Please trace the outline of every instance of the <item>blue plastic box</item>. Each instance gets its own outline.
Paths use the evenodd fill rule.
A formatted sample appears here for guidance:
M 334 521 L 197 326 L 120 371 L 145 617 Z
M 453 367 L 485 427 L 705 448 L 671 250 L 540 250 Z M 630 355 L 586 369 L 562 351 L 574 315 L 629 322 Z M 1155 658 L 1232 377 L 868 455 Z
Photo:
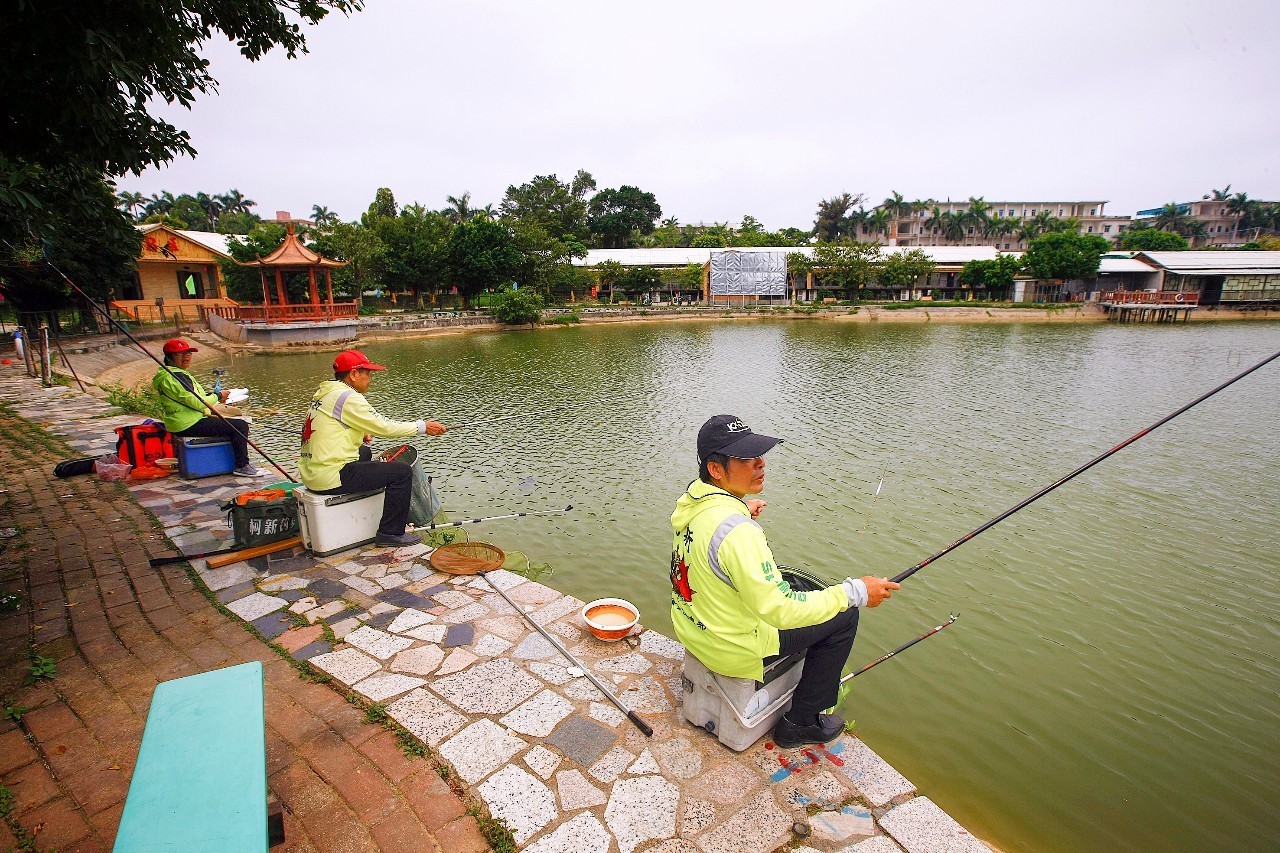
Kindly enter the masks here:
M 229 440 L 217 438 L 179 438 L 175 448 L 180 476 L 186 480 L 231 473 L 234 468 L 234 451 Z

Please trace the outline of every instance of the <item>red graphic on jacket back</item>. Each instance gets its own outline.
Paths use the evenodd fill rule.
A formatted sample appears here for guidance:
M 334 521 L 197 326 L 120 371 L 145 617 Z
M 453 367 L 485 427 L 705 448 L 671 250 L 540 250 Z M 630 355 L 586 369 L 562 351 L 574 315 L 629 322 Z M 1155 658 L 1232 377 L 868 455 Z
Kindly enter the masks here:
M 688 567 L 683 558 L 679 556 L 678 552 L 673 551 L 671 565 L 670 578 L 673 589 L 686 602 L 691 602 L 693 596 L 696 591 L 691 588 L 688 579 Z
M 301 436 L 301 439 L 303 443 L 307 442 L 313 433 L 312 419 L 309 415 L 304 424 Z

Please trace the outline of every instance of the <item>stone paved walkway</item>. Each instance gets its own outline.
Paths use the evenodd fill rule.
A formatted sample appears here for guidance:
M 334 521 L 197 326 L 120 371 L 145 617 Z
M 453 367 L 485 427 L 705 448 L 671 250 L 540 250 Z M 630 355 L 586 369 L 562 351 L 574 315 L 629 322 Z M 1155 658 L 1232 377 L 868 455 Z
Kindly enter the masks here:
M 444 575 L 430 570 L 426 545 L 402 549 L 361 548 L 317 560 L 299 549 L 211 570 L 193 560 L 204 582 L 224 605 L 281 648 L 377 706 L 429 747 L 495 816 L 506 821 L 519 847 L 530 851 L 706 853 L 792 849 L 870 853 L 988 850 L 859 740 L 847 735 L 825 749 L 780 750 L 767 739 L 738 755 L 682 720 L 681 646 L 650 629 L 612 645 L 586 633 L 579 612 L 583 602 L 508 572 L 494 572 L 485 579 Z M 169 538 L 188 555 L 218 549 L 231 535 L 216 504 L 246 487 L 223 476 L 190 483 L 171 477 L 132 486 L 133 498 L 156 515 Z M 54 428 L 86 456 L 109 448 L 111 419 L 101 420 L 102 403 L 57 388 L 44 393 L 0 375 L 0 396 L 27 396 L 17 411 Z M 489 587 L 497 583 L 523 610 L 556 635 L 653 726 L 654 738 L 645 737 Z M 267 722 L 286 740 L 314 706 L 307 702 L 275 703 L 268 697 Z M 264 662 L 273 658 L 258 642 L 218 636 L 199 668 L 234 662 L 217 651 L 255 646 Z M 215 641 L 184 624 L 179 631 L 195 650 Z M 276 657 L 270 684 L 297 677 Z M 395 777 L 380 761 L 404 761 L 391 753 L 372 762 L 379 776 Z M 347 707 L 330 688 L 306 686 L 329 696 L 325 707 Z M 140 600 L 121 626 L 152 613 Z M 168 586 L 182 586 L 182 572 L 162 572 Z M 336 760 L 316 776 L 327 780 L 342 767 Z M 57 399 L 56 407 L 29 399 L 34 393 Z M 149 552 L 162 553 L 162 541 L 149 540 Z M 119 750 L 126 766 L 137 747 Z M 792 833 L 797 821 L 809 831 L 801 837 Z
M 151 569 L 148 558 L 173 553 L 162 533 L 126 489 L 89 476 L 57 481 L 50 472 L 58 456 L 15 429 L 15 418 L 0 414 L 0 594 L 17 593 L 25 604 L 18 612 L 0 612 L 0 688 L 8 708 L 26 707 L 20 722 L 0 721 L 0 782 L 13 794 L 9 814 L 37 850 L 104 851 L 111 849 L 154 686 L 160 681 L 256 659 L 264 663 L 269 789 L 284 809 L 286 843 L 275 851 L 481 851 L 489 848 L 462 802 L 425 759 L 405 757 L 391 732 L 364 721 L 362 714 L 331 688 L 306 681 L 281 657 L 214 607 L 192 585 L 181 566 Z M 44 390 L 6 366 L 0 376 L 0 396 L 38 419 L 87 417 L 104 409 L 96 400 L 56 389 Z M 24 687 L 32 639 L 39 655 L 56 661 L 56 678 Z M 17 849 L 18 839 L 7 824 L 0 821 L 0 850 Z M 94 432 L 110 430 L 107 420 L 93 422 Z

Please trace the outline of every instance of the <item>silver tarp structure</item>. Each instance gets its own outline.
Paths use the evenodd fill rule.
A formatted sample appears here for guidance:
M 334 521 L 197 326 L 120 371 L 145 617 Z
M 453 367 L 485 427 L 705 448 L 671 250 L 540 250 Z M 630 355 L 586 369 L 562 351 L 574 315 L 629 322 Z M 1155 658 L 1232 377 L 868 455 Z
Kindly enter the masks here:
M 787 297 L 787 255 L 783 252 L 750 252 L 721 251 L 710 254 L 710 294 L 712 298 L 736 296 L 746 298 L 775 297 Z

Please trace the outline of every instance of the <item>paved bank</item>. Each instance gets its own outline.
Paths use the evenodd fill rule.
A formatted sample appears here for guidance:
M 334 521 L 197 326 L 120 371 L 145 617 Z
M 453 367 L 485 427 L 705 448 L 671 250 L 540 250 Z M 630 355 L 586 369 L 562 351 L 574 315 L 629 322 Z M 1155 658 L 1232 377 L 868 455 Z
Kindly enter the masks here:
M 346 850 L 478 851 L 488 849 L 475 820 L 426 759 L 408 757 L 398 748 L 394 734 L 371 722 L 330 687 L 305 681 L 286 661 L 234 619 L 219 612 L 191 582 L 182 566 L 151 569 L 148 558 L 173 552 L 162 531 L 126 488 L 87 476 L 57 481 L 50 472 L 60 455 L 58 444 L 33 434 L 7 409 L 0 409 L 0 536 L 0 594 L 20 596 L 20 609 L 0 611 L 0 688 L 9 717 L 0 722 L 0 781 L 12 796 L 6 821 L 0 824 L 0 849 L 8 850 L 27 840 L 38 850 L 101 851 L 111 850 L 154 687 L 160 681 L 253 660 L 264 663 L 269 789 L 284 809 L 287 851 Z M 104 407 L 94 399 L 56 388 L 45 390 L 8 366 L 0 374 L 0 399 L 35 420 L 57 419 L 66 434 L 108 434 L 116 419 L 94 420 Z M 32 652 L 54 665 L 56 677 L 26 686 Z
M 440 835 L 452 830 L 470 844 L 478 837 L 458 802 L 439 814 L 424 814 L 422 791 L 447 792 L 427 761 L 405 759 L 341 697 L 347 692 L 414 738 L 452 778 L 507 824 L 516 843 L 530 851 L 685 852 L 800 850 L 914 851 L 986 849 L 858 739 L 846 735 L 827 748 L 781 750 L 766 739 L 737 755 L 682 719 L 679 644 L 649 629 L 614 645 L 597 641 L 583 629 L 577 599 L 505 571 L 489 575 L 522 609 L 559 638 L 655 728 L 647 739 L 482 580 L 433 572 L 425 546 L 395 550 L 366 548 L 318 559 L 297 551 L 209 570 L 194 559 L 201 582 L 221 604 L 298 664 L 330 680 L 329 686 L 306 683 L 280 656 L 214 609 L 180 570 L 148 570 L 144 558 L 168 552 L 166 539 L 189 555 L 217 549 L 231 536 L 217 504 L 246 486 L 222 476 L 189 483 L 172 477 L 120 489 L 88 478 L 49 482 L 46 460 L 28 453 L 17 465 L 32 495 L 20 502 L 23 522 L 77 530 L 84 557 L 63 581 L 29 570 L 37 640 L 44 655 L 56 651 L 73 678 L 82 669 L 120 698 L 111 710 L 140 735 L 146 697 L 157 680 L 249 659 L 262 659 L 268 667 L 267 724 L 273 734 L 272 789 L 293 817 L 291 828 L 316 849 L 396 849 L 377 833 L 391 818 L 421 827 L 444 849 L 467 849 Z M 99 401 L 59 388 L 43 391 L 16 372 L 0 376 L 0 391 L 22 415 L 50 425 L 86 456 L 112 445 L 111 424 L 136 418 L 103 418 Z M 84 812 L 85 839 L 101 841 L 114 825 L 137 743 L 96 738 L 94 747 L 117 768 L 114 815 L 87 796 L 81 801 L 51 763 L 71 810 Z M 23 728 L 47 762 L 60 753 L 57 726 L 41 729 L 40 709 L 60 704 L 93 735 L 97 711 L 76 708 L 60 677 L 31 695 L 36 722 Z M 351 838 L 314 837 L 335 824 L 369 833 L 360 846 Z M 114 666 L 97 660 L 99 638 L 129 657 Z M 108 673 L 132 673 L 140 666 L 149 674 L 139 683 L 113 683 Z M 312 806 L 324 790 L 345 819 Z M 88 610 L 80 611 L 83 589 L 95 590 Z M 377 739 L 384 749 L 375 755 L 364 745 Z M 292 785 L 296 775 L 309 781 L 305 791 Z M 102 633 L 80 635 L 81 621 Z M 84 517 L 79 507 L 107 503 Z M 138 505 L 154 513 L 162 533 Z

